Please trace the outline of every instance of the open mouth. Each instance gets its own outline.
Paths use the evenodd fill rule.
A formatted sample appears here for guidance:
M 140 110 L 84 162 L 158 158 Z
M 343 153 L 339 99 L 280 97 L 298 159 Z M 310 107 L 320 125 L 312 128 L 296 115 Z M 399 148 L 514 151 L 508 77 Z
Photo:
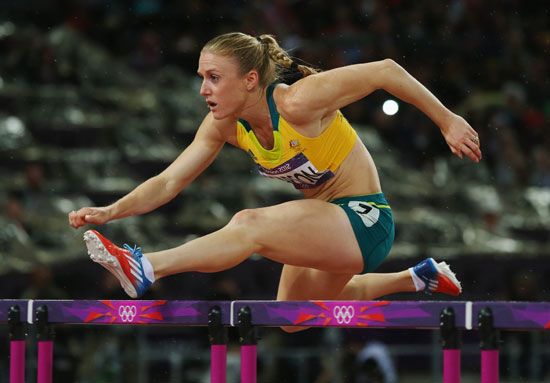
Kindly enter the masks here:
M 211 109 L 217 106 L 218 104 L 214 102 L 210 101 L 207 101 L 207 104 L 210 109 Z

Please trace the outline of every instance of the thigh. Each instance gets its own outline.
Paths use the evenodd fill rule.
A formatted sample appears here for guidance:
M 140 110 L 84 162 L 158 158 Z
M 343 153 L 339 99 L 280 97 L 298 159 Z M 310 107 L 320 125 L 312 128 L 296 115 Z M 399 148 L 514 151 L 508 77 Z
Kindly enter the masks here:
M 259 253 L 268 258 L 281 263 L 297 266 L 308 267 L 330 272 L 356 274 L 361 272 L 364 265 L 361 251 L 350 222 L 345 212 L 338 206 L 321 200 L 298 200 L 264 208 L 255 209 L 249 216 L 246 227 L 247 235 L 251 235 L 259 246 Z
M 309 268 L 285 265 L 282 271 L 279 284 L 277 296 L 277 300 L 281 301 L 294 300 L 332 300 L 337 299 L 343 289 L 353 276 L 353 274 L 337 274 Z

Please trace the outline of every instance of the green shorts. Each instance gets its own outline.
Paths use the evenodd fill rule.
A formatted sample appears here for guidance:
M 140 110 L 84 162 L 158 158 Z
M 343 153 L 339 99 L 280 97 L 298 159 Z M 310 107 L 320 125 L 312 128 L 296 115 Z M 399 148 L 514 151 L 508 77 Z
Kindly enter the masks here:
M 382 262 L 389 253 L 393 243 L 395 231 L 393 218 L 390 206 L 382 193 L 366 195 L 338 198 L 329 202 L 338 205 L 344 209 L 350 221 L 361 251 L 364 262 L 364 267 L 362 274 L 374 271 Z

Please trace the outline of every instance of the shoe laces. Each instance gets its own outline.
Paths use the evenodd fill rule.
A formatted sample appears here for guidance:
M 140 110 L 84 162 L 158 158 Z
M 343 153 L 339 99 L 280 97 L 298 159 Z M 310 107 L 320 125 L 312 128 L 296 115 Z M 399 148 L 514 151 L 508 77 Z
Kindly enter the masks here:
M 124 243 L 123 248 L 125 249 L 131 252 L 131 253 L 137 260 L 141 260 L 142 256 L 143 256 L 141 248 L 136 245 L 135 244 L 133 248 L 129 245 Z

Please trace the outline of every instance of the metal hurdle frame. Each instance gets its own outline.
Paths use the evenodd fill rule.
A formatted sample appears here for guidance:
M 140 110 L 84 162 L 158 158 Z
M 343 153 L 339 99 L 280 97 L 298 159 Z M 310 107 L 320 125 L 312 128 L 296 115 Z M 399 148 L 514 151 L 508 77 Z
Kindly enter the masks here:
M 256 383 L 257 344 L 256 327 L 265 326 L 294 326 L 329 327 L 440 329 L 443 353 L 443 383 L 459 383 L 461 378 L 461 331 L 475 330 L 479 332 L 481 355 L 481 383 L 497 383 L 499 379 L 499 331 L 504 330 L 519 330 L 538 331 L 550 329 L 550 302 L 495 302 L 421 301 L 202 301 L 125 300 L 0 300 L 0 323 L 8 324 L 10 339 L 10 383 L 23 383 L 25 379 L 25 357 L 26 327 L 23 319 L 37 327 L 38 356 L 37 383 L 51 383 L 53 378 L 53 360 L 54 324 L 154 325 L 208 326 L 211 349 L 211 383 L 226 383 L 227 327 L 239 327 L 239 341 L 241 345 L 241 383 Z
M 0 324 L 7 324 L 9 328 L 8 332 L 10 343 L 10 383 L 25 383 L 25 378 L 26 337 L 27 333 L 26 323 L 28 322 L 27 314 L 32 304 L 29 304 L 27 300 L 0 300 Z

